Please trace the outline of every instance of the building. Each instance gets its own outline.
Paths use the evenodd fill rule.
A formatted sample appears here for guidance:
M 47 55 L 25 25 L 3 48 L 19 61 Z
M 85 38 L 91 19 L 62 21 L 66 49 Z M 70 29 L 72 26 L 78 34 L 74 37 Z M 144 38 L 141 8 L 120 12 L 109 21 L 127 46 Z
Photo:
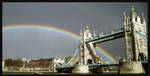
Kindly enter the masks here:
M 63 64 L 65 61 L 63 58 L 57 57 L 53 59 L 53 63 L 58 64 Z

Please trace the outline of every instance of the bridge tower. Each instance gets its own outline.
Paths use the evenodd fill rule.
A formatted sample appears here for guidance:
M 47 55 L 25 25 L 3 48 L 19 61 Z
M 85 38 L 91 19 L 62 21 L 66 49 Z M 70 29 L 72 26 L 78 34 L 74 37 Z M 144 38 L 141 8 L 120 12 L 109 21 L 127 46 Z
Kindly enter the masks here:
M 97 54 L 96 53 L 95 49 L 91 50 L 89 51 L 88 47 L 89 47 L 85 42 L 86 39 L 88 39 L 92 38 L 92 35 L 90 31 L 88 26 L 86 26 L 83 31 L 83 33 L 80 33 L 81 37 L 80 43 L 81 41 L 80 46 L 80 52 L 81 60 L 83 63 L 84 64 L 88 64 L 89 63 L 93 64 L 94 62 L 92 61 L 94 61 L 91 55 L 90 56 L 90 51 L 94 52 L 93 53 L 93 54 Z M 94 45 L 91 47 L 95 47 L 95 45 Z
M 144 14 L 142 14 L 142 21 L 140 18 L 137 14 L 135 9 L 133 6 L 132 9 L 130 16 L 128 17 L 125 16 L 125 12 L 124 15 L 124 28 L 125 36 L 126 52 L 126 62 L 123 62 L 120 67 L 120 73 L 145 73 L 145 72 L 142 65 L 141 61 L 145 61 L 148 60 L 147 45 L 146 30 L 146 22 L 144 16 Z M 129 66 L 126 66 L 127 65 Z
M 86 28 L 85 26 L 83 31 L 84 32 L 80 31 L 80 39 L 81 37 L 80 42 L 80 52 L 79 57 L 80 55 L 79 65 L 76 65 L 74 69 L 73 68 L 72 73 L 90 73 L 89 69 L 88 64 L 95 64 L 100 62 L 100 58 L 96 55 L 96 44 L 91 43 L 93 42 L 86 43 L 86 40 L 91 39 L 95 36 L 95 32 L 93 36 L 88 26 L 86 26 Z
M 98 56 L 96 54 L 96 44 L 91 43 L 93 42 L 86 43 L 84 42 L 88 39 L 92 39 L 94 37 L 95 33 L 95 31 L 93 35 L 92 34 L 88 26 L 86 26 L 83 31 L 83 34 L 80 30 L 80 39 L 81 37 L 80 42 L 80 53 L 81 61 L 80 59 L 81 63 L 88 65 L 86 64 L 94 64 L 98 63 Z
M 140 18 L 137 14 L 135 8 L 132 7 L 132 11 L 130 17 L 127 18 L 124 13 L 124 26 L 125 32 L 126 48 L 126 60 L 129 61 L 138 61 L 142 60 L 140 61 L 148 60 L 148 54 L 147 45 L 146 30 L 146 22 L 144 16 L 144 14 L 142 14 L 142 21 Z

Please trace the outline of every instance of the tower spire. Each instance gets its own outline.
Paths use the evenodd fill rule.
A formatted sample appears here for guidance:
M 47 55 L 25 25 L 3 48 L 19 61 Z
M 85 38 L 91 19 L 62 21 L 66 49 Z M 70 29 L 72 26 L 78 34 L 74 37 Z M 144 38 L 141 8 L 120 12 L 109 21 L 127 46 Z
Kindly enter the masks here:
M 124 15 L 123 22 L 125 27 L 126 25 L 126 21 L 127 23 L 126 19 L 127 20 L 125 12 L 123 13 Z
M 146 24 L 145 17 L 144 18 L 144 13 L 142 13 L 142 23 L 145 24 Z
M 124 13 L 124 19 L 126 19 L 126 13 L 124 11 L 123 15 Z
M 135 19 L 137 16 L 136 10 L 135 10 L 134 6 L 132 6 L 132 10 L 130 16 L 132 22 L 133 22 L 137 21 Z
M 96 32 L 94 28 L 94 37 L 96 37 Z
M 82 38 L 82 32 L 80 28 L 80 35 Z
M 134 6 L 132 4 L 132 12 L 136 11 L 135 10 Z

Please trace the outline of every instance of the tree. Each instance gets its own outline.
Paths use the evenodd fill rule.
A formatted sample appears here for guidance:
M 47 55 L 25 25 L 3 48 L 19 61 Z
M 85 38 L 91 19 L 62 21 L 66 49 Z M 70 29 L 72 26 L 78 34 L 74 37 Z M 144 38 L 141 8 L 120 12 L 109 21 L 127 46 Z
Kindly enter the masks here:
M 10 58 L 4 60 L 5 62 L 5 66 L 10 67 L 8 68 L 12 67 L 16 67 L 19 68 L 23 66 L 23 61 L 20 59 L 13 60 Z
M 4 60 L 5 62 L 5 66 L 9 67 L 13 66 L 13 60 L 10 58 Z
M 18 59 L 14 60 L 14 66 L 19 68 L 23 66 L 24 64 L 22 60 L 21 59 Z
M 46 68 L 50 66 L 50 65 L 49 61 L 39 61 L 39 67 L 44 68 Z

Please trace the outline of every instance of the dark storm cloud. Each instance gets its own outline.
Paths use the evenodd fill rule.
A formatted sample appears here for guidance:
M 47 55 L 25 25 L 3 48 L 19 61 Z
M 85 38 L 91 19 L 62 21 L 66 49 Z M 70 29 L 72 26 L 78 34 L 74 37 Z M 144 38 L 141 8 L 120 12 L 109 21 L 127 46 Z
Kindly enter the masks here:
M 140 15 L 141 17 L 142 11 L 145 15 L 146 21 L 148 16 L 147 13 L 147 4 L 145 3 L 18 3 L 4 2 L 3 5 L 3 25 L 10 25 L 29 24 L 48 25 L 56 27 L 70 31 L 75 33 L 79 35 L 79 30 L 80 32 L 81 27 L 86 26 L 83 24 L 87 24 L 91 27 L 92 33 L 95 28 L 97 32 L 97 33 L 102 32 L 110 31 L 110 30 L 117 29 L 123 27 L 123 12 L 126 12 L 127 17 L 131 12 L 131 8 L 133 4 L 136 9 L 139 16 Z M 21 30 L 15 30 L 3 31 L 3 57 L 15 57 L 13 58 L 20 57 L 40 57 L 45 57 L 64 56 L 71 56 L 79 44 L 79 41 L 68 36 L 64 36 L 63 34 L 57 33 L 53 33 L 49 31 L 24 29 L 23 31 Z M 125 49 L 124 42 L 124 38 L 123 38 L 99 44 L 102 48 L 106 49 L 109 53 L 117 59 L 119 55 L 124 57 Z

